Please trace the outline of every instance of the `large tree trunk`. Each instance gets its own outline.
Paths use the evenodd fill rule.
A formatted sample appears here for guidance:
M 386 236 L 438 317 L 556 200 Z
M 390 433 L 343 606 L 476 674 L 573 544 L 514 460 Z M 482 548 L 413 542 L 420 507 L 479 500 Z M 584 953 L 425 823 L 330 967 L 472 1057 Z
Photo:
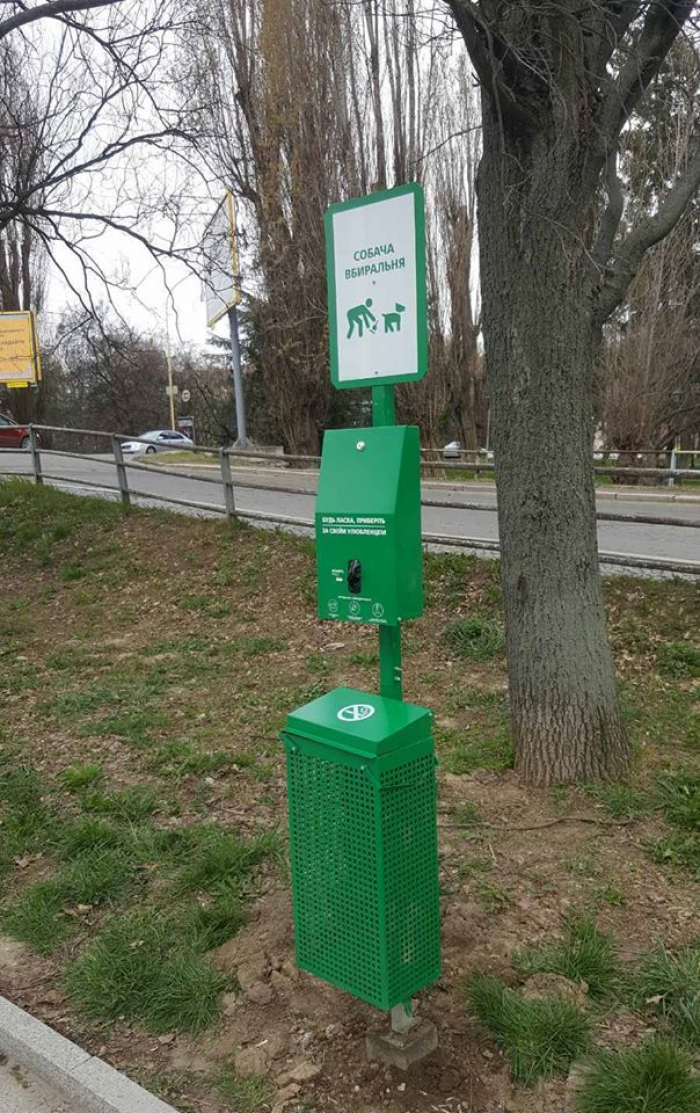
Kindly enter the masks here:
M 526 781 L 536 784 L 621 778 L 628 768 L 628 747 L 620 715 L 612 657 L 608 643 L 597 552 L 592 444 L 593 349 L 590 310 L 592 294 L 585 245 L 591 234 L 592 204 L 580 182 L 576 135 L 571 125 L 539 129 L 510 128 L 497 118 L 488 95 L 483 97 L 484 151 L 478 181 L 483 317 L 496 462 L 511 706 L 517 768 Z

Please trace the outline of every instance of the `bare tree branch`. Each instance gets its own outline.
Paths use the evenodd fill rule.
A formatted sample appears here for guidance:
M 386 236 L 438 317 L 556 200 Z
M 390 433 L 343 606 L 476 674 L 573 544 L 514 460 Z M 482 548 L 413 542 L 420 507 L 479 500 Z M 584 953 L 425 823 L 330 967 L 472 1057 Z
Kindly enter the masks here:
M 474 67 L 484 89 L 498 100 L 500 112 L 518 119 L 522 122 L 532 118 L 536 109 L 533 94 L 539 87 L 539 76 L 536 71 L 524 65 L 510 45 L 496 33 L 492 22 L 486 20 L 471 0 L 446 0 L 462 34 Z
M 44 18 L 54 18 L 69 13 L 110 6 L 123 2 L 123 0 L 54 0 L 31 8 L 23 8 L 12 16 L 0 22 L 0 40 L 19 28 Z
M 607 65 L 634 21 L 639 15 L 642 9 L 641 0 L 609 0 L 599 5 L 598 22 L 596 28 L 598 38 L 593 51 L 592 67 L 595 74 L 602 77 L 605 73 Z
M 624 197 L 621 182 L 618 173 L 618 152 L 616 148 L 609 156 L 606 175 L 606 184 L 607 204 L 602 216 L 597 241 L 592 253 L 592 259 L 594 264 L 599 270 L 603 270 L 610 256 L 615 238 L 624 210 Z
M 632 49 L 615 82 L 610 89 L 601 107 L 600 116 L 601 139 L 606 151 L 614 145 L 617 137 L 651 82 L 656 75 L 673 44 L 696 6 L 694 0 L 655 0 L 649 6 L 638 41 L 631 44 Z
M 700 137 L 696 141 L 695 150 L 683 173 L 677 180 L 654 215 L 639 223 L 624 240 L 616 253 L 614 266 L 606 272 L 605 280 L 599 291 L 594 318 L 598 326 L 602 325 L 623 300 L 647 250 L 660 241 L 671 232 L 682 216 L 690 200 L 700 187 Z

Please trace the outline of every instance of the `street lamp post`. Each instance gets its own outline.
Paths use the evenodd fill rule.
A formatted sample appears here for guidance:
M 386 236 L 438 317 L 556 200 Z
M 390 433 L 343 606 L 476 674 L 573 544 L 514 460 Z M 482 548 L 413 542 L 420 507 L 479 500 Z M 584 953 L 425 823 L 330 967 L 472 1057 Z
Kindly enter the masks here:
M 234 398 L 236 415 L 237 437 L 234 448 L 243 448 L 249 446 L 247 435 L 244 395 L 241 368 L 241 353 L 237 309 L 234 304 L 228 311 L 230 338 L 231 365 L 234 391 Z
M 166 358 L 168 382 L 169 411 L 170 415 L 170 426 L 171 430 L 175 430 L 176 426 L 174 389 L 172 367 L 172 363 L 169 334 L 169 316 L 168 303 L 166 299 L 165 311 L 166 333 Z

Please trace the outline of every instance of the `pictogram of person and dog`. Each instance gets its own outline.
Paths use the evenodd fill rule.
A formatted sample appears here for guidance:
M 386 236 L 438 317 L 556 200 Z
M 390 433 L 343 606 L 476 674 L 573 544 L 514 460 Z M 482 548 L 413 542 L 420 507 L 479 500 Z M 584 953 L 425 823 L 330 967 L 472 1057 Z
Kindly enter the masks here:
M 378 319 L 372 311 L 373 299 L 368 297 L 365 301 L 347 311 L 348 328 L 347 339 L 352 338 L 355 334 L 360 340 L 367 332 L 376 333 L 379 323 Z M 396 301 L 393 311 L 381 314 L 385 334 L 401 332 L 402 315 L 407 308 Z

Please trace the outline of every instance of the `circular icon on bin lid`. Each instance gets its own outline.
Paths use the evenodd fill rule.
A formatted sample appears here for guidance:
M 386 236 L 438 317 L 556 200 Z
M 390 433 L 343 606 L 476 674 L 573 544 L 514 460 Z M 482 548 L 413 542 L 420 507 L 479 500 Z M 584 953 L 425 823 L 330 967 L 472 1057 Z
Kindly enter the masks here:
M 345 706 L 337 712 L 337 719 L 343 722 L 360 722 L 372 717 L 375 713 L 375 707 L 368 704 L 359 703 Z
M 330 599 L 328 602 L 328 609 L 331 614 L 336 614 L 339 609 L 338 599 Z
M 349 613 L 355 616 L 360 613 L 360 604 L 356 600 L 352 600 L 349 605 Z
M 383 617 L 385 612 L 384 606 L 380 603 L 374 603 L 372 606 L 372 614 L 374 618 L 378 619 Z

